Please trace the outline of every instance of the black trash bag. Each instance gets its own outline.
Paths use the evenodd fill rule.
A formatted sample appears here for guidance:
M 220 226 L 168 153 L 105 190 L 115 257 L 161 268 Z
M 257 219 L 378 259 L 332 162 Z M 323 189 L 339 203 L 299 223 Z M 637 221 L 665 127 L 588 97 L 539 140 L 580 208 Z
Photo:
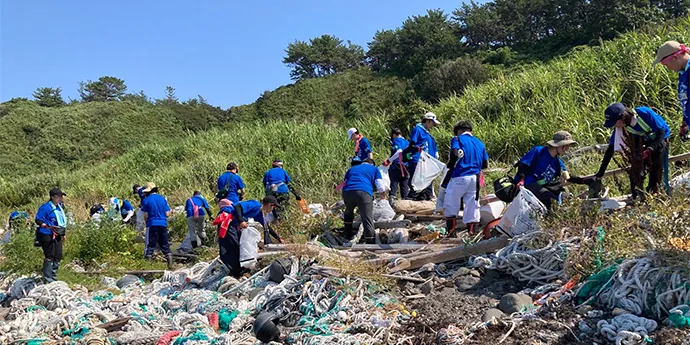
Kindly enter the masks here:
M 274 282 L 281 283 L 284 279 L 284 277 L 290 273 L 290 268 L 292 265 L 291 259 L 287 258 L 280 258 L 271 263 L 269 270 L 269 279 Z
M 280 335 L 280 331 L 277 326 L 277 323 L 279 319 L 276 315 L 268 312 L 263 312 L 256 317 L 253 326 L 253 332 L 256 338 L 261 341 L 267 343 L 274 340 L 279 339 Z

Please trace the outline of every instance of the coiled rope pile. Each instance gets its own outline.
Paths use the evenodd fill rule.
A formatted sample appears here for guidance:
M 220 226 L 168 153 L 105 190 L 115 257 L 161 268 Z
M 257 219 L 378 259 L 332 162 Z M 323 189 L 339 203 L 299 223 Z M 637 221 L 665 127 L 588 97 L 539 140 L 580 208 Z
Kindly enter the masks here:
M 12 300 L 7 320 L 0 328 L 0 343 L 32 343 L 68 339 L 73 344 L 102 345 L 109 344 L 138 345 L 253 344 L 257 341 L 252 332 L 253 319 L 261 312 L 269 312 L 279 318 L 285 342 L 293 344 L 359 344 L 363 343 L 396 344 L 405 335 L 396 335 L 393 330 L 410 317 L 404 313 L 399 302 L 387 295 L 375 293 L 375 287 L 361 279 L 324 277 L 321 271 L 311 269 L 311 262 L 302 262 L 293 258 L 289 273 L 281 283 L 272 282 L 266 269 L 249 278 L 235 279 L 227 276 L 227 268 L 217 260 L 172 272 L 165 272 L 162 277 L 149 284 L 134 283 L 126 284 L 115 294 L 109 291 L 88 292 L 84 289 L 72 289 L 62 282 L 41 285 L 33 278 L 19 278 L 3 287 Z M 108 333 L 98 325 L 125 317 L 130 318 L 117 333 Z

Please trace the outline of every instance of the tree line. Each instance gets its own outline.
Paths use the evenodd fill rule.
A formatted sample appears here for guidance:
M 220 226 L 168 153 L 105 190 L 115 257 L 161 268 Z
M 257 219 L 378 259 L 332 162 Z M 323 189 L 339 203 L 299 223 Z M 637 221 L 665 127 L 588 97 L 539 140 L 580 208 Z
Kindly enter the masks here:
M 430 10 L 423 15 L 409 17 L 396 29 L 377 31 L 367 46 L 367 50 L 360 46 L 331 35 L 324 35 L 305 41 L 296 41 L 288 45 L 283 62 L 291 68 L 290 76 L 297 81 L 339 73 L 355 68 L 369 68 L 379 73 L 394 75 L 410 81 L 418 97 L 431 103 L 453 94 L 460 93 L 468 85 L 482 82 L 492 77 L 497 70 L 528 62 L 545 60 L 566 52 L 574 46 L 586 44 L 596 44 L 601 40 L 611 39 L 622 33 L 664 24 L 670 20 L 686 16 L 690 8 L 690 0 L 495 0 L 480 4 L 473 2 L 464 4 L 449 15 L 440 10 Z

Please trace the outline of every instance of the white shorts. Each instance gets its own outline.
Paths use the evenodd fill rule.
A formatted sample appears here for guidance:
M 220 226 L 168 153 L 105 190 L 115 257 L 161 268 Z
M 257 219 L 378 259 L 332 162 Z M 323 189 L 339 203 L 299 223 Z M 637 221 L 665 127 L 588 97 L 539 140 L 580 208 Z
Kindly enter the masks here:
M 480 220 L 480 207 L 479 202 L 476 198 L 477 188 L 477 175 L 472 176 L 465 176 L 452 178 L 449 183 L 446 192 L 444 203 L 444 213 L 445 217 L 456 217 L 460 211 L 461 201 L 464 201 L 463 223 L 467 224 L 481 221 Z

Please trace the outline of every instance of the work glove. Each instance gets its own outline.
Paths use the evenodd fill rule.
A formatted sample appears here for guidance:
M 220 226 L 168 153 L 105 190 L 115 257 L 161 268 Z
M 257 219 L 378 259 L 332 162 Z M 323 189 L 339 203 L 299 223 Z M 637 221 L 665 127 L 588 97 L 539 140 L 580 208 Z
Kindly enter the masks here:
M 684 122 L 683 122 L 680 128 L 680 138 L 683 142 L 687 141 L 690 137 L 688 134 L 689 130 L 688 125 Z
M 594 176 L 590 177 L 586 177 L 582 179 L 582 182 L 587 185 L 589 186 L 596 181 L 597 177 L 598 178 L 600 177 Z
M 41 226 L 43 228 L 48 228 L 49 227 L 46 223 L 42 223 Z
M 520 180 L 516 185 L 516 187 L 523 187 L 524 185 L 524 180 Z
M 647 149 L 643 151 L 642 156 L 642 160 L 646 160 L 648 158 L 652 155 L 652 150 L 651 148 L 647 148 Z
M 383 161 L 382 165 L 386 167 L 390 165 L 390 161 L 387 159 Z

